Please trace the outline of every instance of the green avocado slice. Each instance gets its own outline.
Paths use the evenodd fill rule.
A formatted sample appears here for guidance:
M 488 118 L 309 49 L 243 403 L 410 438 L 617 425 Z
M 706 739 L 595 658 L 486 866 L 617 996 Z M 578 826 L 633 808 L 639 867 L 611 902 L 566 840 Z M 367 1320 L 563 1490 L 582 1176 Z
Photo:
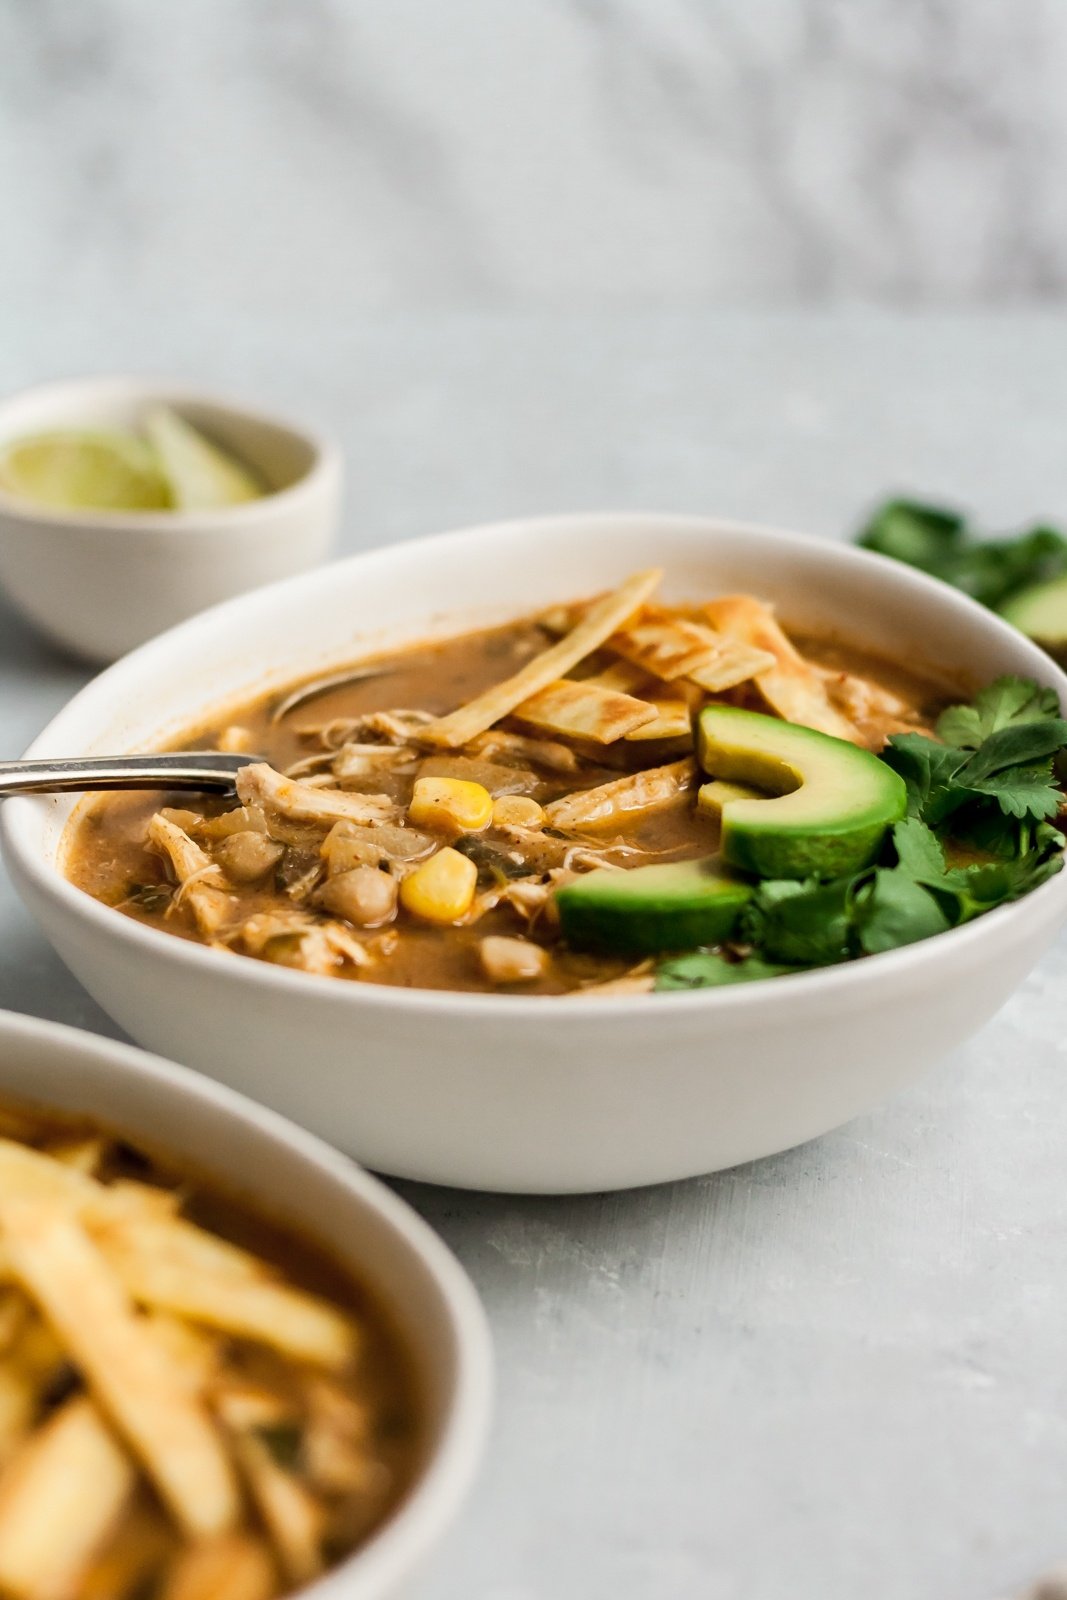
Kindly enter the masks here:
M 725 798 L 721 781 L 703 786 L 697 799 L 702 808 L 721 817 L 723 861 L 766 878 L 832 877 L 860 871 L 875 859 L 888 829 L 906 814 L 906 789 L 901 777 L 872 753 L 828 735 L 766 715 L 726 705 L 711 705 L 701 713 L 698 726 L 698 758 L 711 778 L 763 790 L 763 798 Z
M 1017 593 L 999 608 L 1002 617 L 1038 643 L 1062 663 L 1067 656 L 1067 575 L 1028 586 Z
M 730 874 L 716 858 L 624 869 L 599 868 L 556 892 L 562 935 L 573 948 L 629 955 L 642 955 L 681 951 L 722 942 L 733 932 L 741 912 L 753 892 L 753 886 Z

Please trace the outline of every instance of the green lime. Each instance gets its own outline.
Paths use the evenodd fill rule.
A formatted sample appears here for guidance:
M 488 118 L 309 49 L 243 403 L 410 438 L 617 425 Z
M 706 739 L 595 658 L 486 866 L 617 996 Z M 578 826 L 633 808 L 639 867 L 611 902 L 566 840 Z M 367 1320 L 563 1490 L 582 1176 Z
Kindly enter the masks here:
M 146 417 L 145 430 L 169 486 L 174 505 L 181 510 L 211 509 L 234 505 L 259 498 L 266 492 L 265 487 L 246 467 L 220 448 L 173 410 L 159 406 Z
M 115 432 L 66 431 L 37 435 L 15 440 L 0 451 L 0 486 L 10 493 L 49 507 L 78 510 L 155 510 L 169 508 L 172 502 L 168 485 L 148 448 L 136 436 Z

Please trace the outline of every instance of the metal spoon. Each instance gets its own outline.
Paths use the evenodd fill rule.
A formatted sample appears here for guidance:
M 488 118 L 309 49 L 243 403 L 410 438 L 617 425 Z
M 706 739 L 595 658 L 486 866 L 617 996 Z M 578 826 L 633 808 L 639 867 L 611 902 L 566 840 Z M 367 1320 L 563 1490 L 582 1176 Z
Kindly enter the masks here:
M 195 751 L 150 755 L 0 762 L 0 798 L 16 794 L 39 794 L 76 791 L 157 789 L 168 790 L 194 790 L 233 796 L 237 771 L 261 758 L 254 755 L 225 753 L 214 751 Z
M 389 674 L 397 670 L 396 665 L 384 665 L 347 668 L 305 683 L 277 703 L 271 711 L 271 723 L 276 724 L 293 711 L 312 699 L 336 689 Z

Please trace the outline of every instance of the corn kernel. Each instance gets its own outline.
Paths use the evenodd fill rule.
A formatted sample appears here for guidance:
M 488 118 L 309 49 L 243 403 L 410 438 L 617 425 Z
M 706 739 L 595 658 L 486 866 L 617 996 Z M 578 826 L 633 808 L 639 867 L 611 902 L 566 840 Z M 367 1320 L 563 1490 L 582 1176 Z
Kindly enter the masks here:
M 489 792 L 479 783 L 459 779 L 430 777 L 417 779 L 409 809 L 410 820 L 417 825 L 464 832 L 478 832 L 484 830 L 492 820 L 493 802 Z
M 446 925 L 457 921 L 469 908 L 473 900 L 477 881 L 477 868 L 470 859 L 450 847 L 445 847 L 423 863 L 401 882 L 400 889 L 400 902 L 406 910 L 427 921 Z
M 538 829 L 544 824 L 545 816 L 543 808 L 532 798 L 520 795 L 505 795 L 496 799 L 493 804 L 492 819 L 495 826 L 501 827 L 510 825 Z

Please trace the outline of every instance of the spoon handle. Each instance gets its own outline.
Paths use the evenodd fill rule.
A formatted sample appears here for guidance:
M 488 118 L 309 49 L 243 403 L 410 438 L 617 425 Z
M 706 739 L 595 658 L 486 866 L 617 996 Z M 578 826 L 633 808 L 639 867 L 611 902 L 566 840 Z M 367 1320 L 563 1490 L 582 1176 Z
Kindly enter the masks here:
M 256 757 L 209 751 L 168 753 L 153 755 L 0 762 L 0 798 L 16 794 L 37 794 L 95 790 L 132 789 L 196 790 L 204 792 L 234 793 L 236 772 Z

